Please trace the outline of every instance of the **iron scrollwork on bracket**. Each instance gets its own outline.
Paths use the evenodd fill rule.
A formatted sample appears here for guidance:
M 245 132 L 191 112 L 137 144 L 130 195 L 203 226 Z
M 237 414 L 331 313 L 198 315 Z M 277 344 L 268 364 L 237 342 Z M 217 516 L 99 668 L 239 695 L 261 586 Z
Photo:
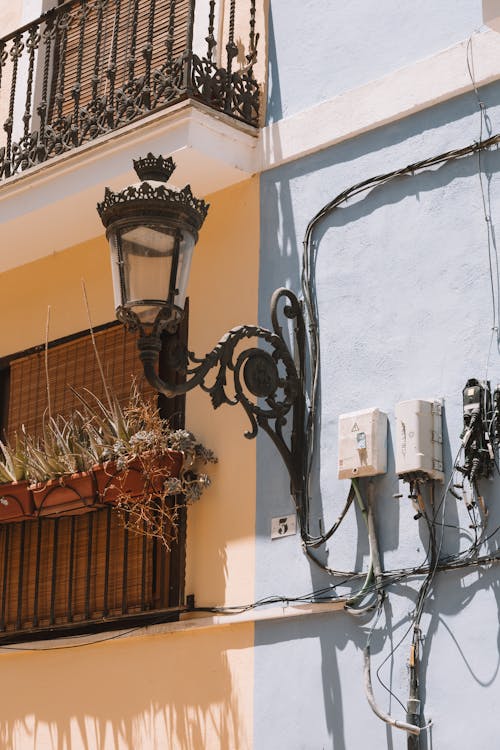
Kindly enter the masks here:
M 305 441 L 304 347 L 305 329 L 301 306 L 295 295 L 282 287 L 274 293 L 271 302 L 272 330 L 249 325 L 235 327 L 225 334 L 214 348 L 202 360 L 187 350 L 180 351 L 176 340 L 172 338 L 169 354 L 169 365 L 185 374 L 185 382 L 180 384 L 165 383 L 157 374 L 156 365 L 161 345 L 159 327 L 152 333 L 141 333 L 138 344 L 146 378 L 157 391 L 168 397 L 184 394 L 198 386 L 210 395 L 213 407 L 241 404 L 250 421 L 250 429 L 244 434 L 248 438 L 255 438 L 260 427 L 269 435 L 283 459 L 290 475 L 292 494 L 298 506 L 304 487 Z M 285 340 L 282 328 L 279 323 L 280 307 L 282 313 L 293 322 L 294 358 Z M 245 346 L 245 341 L 255 338 L 263 347 Z M 130 325 L 133 321 L 122 315 L 122 322 Z M 284 433 L 291 415 L 291 431 Z M 282 308 L 279 303 L 284 300 L 285 304 Z M 232 388 L 227 382 L 232 380 Z

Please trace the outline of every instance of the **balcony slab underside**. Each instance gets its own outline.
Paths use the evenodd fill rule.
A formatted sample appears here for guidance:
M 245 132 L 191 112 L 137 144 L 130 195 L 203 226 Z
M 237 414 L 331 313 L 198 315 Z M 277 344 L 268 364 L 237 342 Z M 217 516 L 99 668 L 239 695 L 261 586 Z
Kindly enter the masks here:
M 96 203 L 102 199 L 105 186 L 118 190 L 137 181 L 131 161 L 150 152 L 173 156 L 177 168 L 171 179 L 172 184 L 181 188 L 189 182 L 195 195 L 202 197 L 247 179 L 258 170 L 257 157 L 257 129 L 192 100 L 186 100 L 102 137 L 66 154 L 59 156 L 8 179 L 0 187 L 0 272 L 25 264 L 102 235 L 104 231 L 96 211 Z

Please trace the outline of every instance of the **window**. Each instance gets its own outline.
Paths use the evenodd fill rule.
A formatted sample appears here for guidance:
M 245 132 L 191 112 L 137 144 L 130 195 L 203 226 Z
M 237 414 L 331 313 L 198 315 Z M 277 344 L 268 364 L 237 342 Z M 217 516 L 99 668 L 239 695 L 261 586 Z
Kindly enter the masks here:
M 21 522 L 0 524 L 0 643 L 102 630 L 177 618 L 177 608 L 183 597 L 184 521 L 176 544 L 169 552 L 160 542 L 124 529 L 115 511 L 109 506 L 78 515 L 38 518 Z M 0 362 L 0 415 L 5 430 L 12 435 L 24 424 L 29 432 L 39 432 L 47 402 L 44 346 Z M 88 387 L 99 396 L 104 395 L 98 367 L 89 334 L 85 333 L 50 345 L 48 357 L 52 412 L 66 414 L 79 403 L 68 385 L 80 388 Z M 141 365 L 137 354 L 135 336 L 128 334 L 122 326 L 114 324 L 96 331 L 95 340 L 103 362 L 107 381 L 122 401 L 128 397 L 132 377 L 141 378 Z M 184 407 L 183 399 L 170 401 L 164 398 L 159 405 L 162 415 L 178 427 L 182 426 Z M 168 373 L 164 355 L 160 364 L 164 375 Z M 154 395 L 148 384 L 142 384 L 143 390 Z

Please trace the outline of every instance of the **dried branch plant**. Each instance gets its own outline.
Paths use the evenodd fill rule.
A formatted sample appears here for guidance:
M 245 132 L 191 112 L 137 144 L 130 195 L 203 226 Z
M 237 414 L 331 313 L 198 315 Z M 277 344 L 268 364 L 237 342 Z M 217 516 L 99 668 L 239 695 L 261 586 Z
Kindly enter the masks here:
M 216 462 L 214 454 L 199 443 L 190 432 L 183 430 L 172 430 L 166 421 L 162 419 L 156 406 L 150 401 L 144 399 L 136 389 L 123 413 L 129 437 L 115 441 L 112 447 L 114 467 L 120 472 L 125 481 L 114 481 L 110 486 L 116 495 L 115 505 L 124 527 L 150 538 L 157 538 L 169 549 L 177 538 L 180 514 L 187 505 L 199 499 L 204 489 L 211 484 L 207 474 L 199 470 L 201 465 Z M 126 475 L 129 471 L 140 472 L 143 482 L 139 498 L 127 489 Z

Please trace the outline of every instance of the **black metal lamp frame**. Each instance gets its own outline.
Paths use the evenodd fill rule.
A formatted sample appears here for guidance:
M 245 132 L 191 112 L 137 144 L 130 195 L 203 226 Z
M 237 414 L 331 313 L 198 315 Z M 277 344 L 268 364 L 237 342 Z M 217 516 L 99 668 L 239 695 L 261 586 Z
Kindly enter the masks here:
M 298 512 L 302 512 L 305 492 L 307 451 L 306 429 L 305 356 L 306 335 L 302 305 L 294 293 L 283 287 L 274 292 L 271 301 L 272 330 L 252 325 L 237 326 L 225 334 L 211 351 L 201 359 L 187 349 L 180 349 L 174 336 L 166 336 L 167 361 L 170 369 L 184 374 L 185 380 L 180 384 L 163 381 L 156 370 L 164 332 L 174 333 L 182 314 L 179 308 L 173 309 L 171 302 L 164 301 L 152 326 L 144 326 L 133 310 L 125 306 L 117 307 L 117 317 L 128 329 L 139 332 L 138 347 L 146 378 L 155 390 L 169 398 L 182 395 L 199 386 L 210 395 L 213 407 L 241 404 L 250 421 L 250 429 L 244 433 L 248 439 L 256 438 L 259 427 L 269 436 L 280 453 L 290 477 L 290 490 Z M 180 230 L 187 225 L 196 236 L 209 208 L 205 203 L 193 197 L 188 185 L 183 191 L 170 191 L 162 186 L 154 189 L 146 181 L 138 188 L 129 187 L 120 193 L 113 193 L 107 188 L 104 201 L 97 206 L 105 227 L 115 226 L 140 216 L 142 222 L 149 216 L 154 220 L 167 218 L 175 229 Z M 174 167 L 173 162 L 148 154 L 145 160 L 133 163 L 142 179 L 167 180 Z M 293 326 L 293 354 L 288 347 L 279 318 L 282 314 Z M 254 345 L 242 348 L 242 343 L 255 339 Z M 232 380 L 234 388 L 228 389 L 228 380 Z M 257 343 L 264 344 L 266 348 L 258 348 Z
M 177 384 L 164 382 L 157 373 L 156 365 L 161 347 L 161 335 L 157 332 L 139 335 L 138 346 L 146 379 L 157 391 L 170 398 L 184 394 L 198 386 L 210 395 L 213 407 L 241 404 L 250 421 L 250 429 L 244 433 L 248 439 L 255 438 L 260 427 L 269 436 L 278 450 L 290 475 L 291 493 L 298 509 L 302 507 L 305 477 L 305 335 L 305 328 L 301 305 L 296 296 L 289 289 L 281 288 L 275 291 L 271 300 L 272 330 L 250 325 L 242 325 L 229 330 L 205 357 L 199 358 L 189 351 L 180 349 L 174 337 L 167 339 L 167 360 L 170 367 L 186 375 L 185 383 Z M 279 302 L 285 300 L 282 312 L 287 319 L 293 321 L 294 357 L 288 348 L 279 319 Z M 254 345 L 240 350 L 239 344 L 253 338 L 267 345 L 267 350 Z M 288 437 L 283 432 L 291 414 L 291 433 Z M 228 380 L 232 380 L 234 387 L 228 390 Z M 248 398 L 247 392 L 256 399 Z

